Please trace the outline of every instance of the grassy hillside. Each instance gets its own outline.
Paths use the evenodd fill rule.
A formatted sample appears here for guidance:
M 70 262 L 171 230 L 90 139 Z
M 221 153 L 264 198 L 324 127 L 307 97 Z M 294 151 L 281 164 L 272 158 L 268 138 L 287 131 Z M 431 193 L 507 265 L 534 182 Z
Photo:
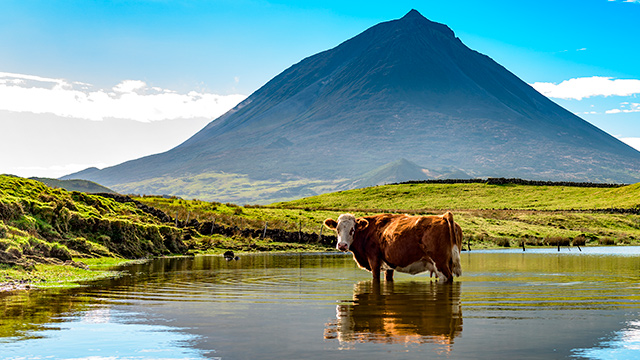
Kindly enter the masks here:
M 640 183 L 616 188 L 516 185 L 512 184 L 500 185 L 490 185 L 482 183 L 472 183 L 470 184 L 408 184 L 388 185 L 330 193 L 288 202 L 272 204 L 274 207 L 291 208 L 330 209 L 377 209 L 383 211 L 459 210 L 482 209 L 558 210 L 568 210 L 573 209 L 586 210 L 616 208 L 640 208 Z
M 114 257 L 137 258 L 186 251 L 186 247 L 182 241 L 182 230 L 161 223 L 158 219 L 139 210 L 132 204 L 123 204 L 99 196 L 49 187 L 38 181 L 10 176 L 0 176 L 0 263 L 13 264 L 47 263 L 58 264 L 76 257 Z
M 76 191 L 88 193 L 115 193 L 113 190 L 91 181 L 78 179 L 72 180 L 61 180 L 50 178 L 42 178 L 34 177 L 30 179 L 39 181 L 50 187 L 66 189 L 65 190 L 69 191 Z
M 408 184 L 388 185 L 331 193 L 267 206 L 274 209 L 297 211 L 333 213 L 334 218 L 344 212 L 352 212 L 357 215 L 385 212 L 427 214 L 440 214 L 447 210 L 453 211 L 456 221 L 462 226 L 465 240 L 473 247 L 518 246 L 523 242 L 530 245 L 578 244 L 640 244 L 640 215 L 636 215 L 640 205 L 640 184 L 612 188 L 517 185 L 491 185 L 480 183 L 466 184 Z M 612 209 L 636 209 L 635 214 L 606 211 Z
M 473 247 L 519 246 L 523 241 L 532 246 L 566 244 L 640 244 L 640 215 L 597 211 L 591 209 L 622 208 L 637 208 L 640 201 L 638 185 L 615 188 L 602 188 L 547 186 L 467 184 L 400 184 L 353 190 L 311 197 L 284 203 L 278 203 L 267 206 L 246 206 L 154 197 L 137 198 L 142 202 L 160 209 L 182 220 L 195 219 L 241 228 L 261 229 L 267 224 L 268 228 L 279 228 L 289 231 L 300 230 L 319 234 L 323 220 L 330 217 L 334 218 L 347 211 L 359 216 L 385 212 L 427 214 L 440 214 L 447 210 L 453 211 L 456 221 L 462 226 L 465 240 Z M 573 208 L 581 211 L 564 210 Z M 324 234 L 331 233 L 325 228 Z

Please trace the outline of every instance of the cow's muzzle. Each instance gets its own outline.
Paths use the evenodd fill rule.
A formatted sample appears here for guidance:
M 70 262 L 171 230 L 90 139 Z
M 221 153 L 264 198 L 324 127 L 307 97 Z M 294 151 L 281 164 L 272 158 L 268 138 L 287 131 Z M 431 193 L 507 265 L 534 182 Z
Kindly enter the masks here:
M 349 245 L 346 243 L 338 243 L 337 245 L 337 249 L 341 251 L 346 252 L 348 249 Z

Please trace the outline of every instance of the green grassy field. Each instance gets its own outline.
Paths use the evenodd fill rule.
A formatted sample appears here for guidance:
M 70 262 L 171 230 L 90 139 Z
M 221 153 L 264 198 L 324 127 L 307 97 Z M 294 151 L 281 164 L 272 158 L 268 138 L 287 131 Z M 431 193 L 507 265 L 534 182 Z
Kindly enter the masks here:
M 373 209 L 383 211 L 396 211 L 461 210 L 494 209 L 542 210 L 565 210 L 576 209 L 585 210 L 615 208 L 631 208 L 640 207 L 640 183 L 616 188 L 598 188 L 558 186 L 504 185 L 473 184 L 404 184 L 379 186 L 332 193 L 286 202 L 273 204 L 272 207 L 291 208 L 330 209 Z
M 640 216 L 631 214 L 618 214 L 592 211 L 596 209 L 621 208 L 637 208 L 640 203 L 640 184 L 614 188 L 599 188 L 556 186 L 504 185 L 475 184 L 409 184 L 389 185 L 338 192 L 264 206 L 241 207 L 236 205 L 151 197 L 137 199 L 153 206 L 162 209 L 183 220 L 188 217 L 206 221 L 213 221 L 228 226 L 262 228 L 266 222 L 267 226 L 286 230 L 319 233 L 324 219 L 332 217 L 337 218 L 341 213 L 350 212 L 357 216 L 386 212 L 422 214 L 440 214 L 447 210 L 453 211 L 456 221 L 462 226 L 465 240 L 473 247 L 519 246 L 522 242 L 535 246 L 554 246 L 558 243 L 567 244 L 574 241 L 591 245 L 640 244 Z

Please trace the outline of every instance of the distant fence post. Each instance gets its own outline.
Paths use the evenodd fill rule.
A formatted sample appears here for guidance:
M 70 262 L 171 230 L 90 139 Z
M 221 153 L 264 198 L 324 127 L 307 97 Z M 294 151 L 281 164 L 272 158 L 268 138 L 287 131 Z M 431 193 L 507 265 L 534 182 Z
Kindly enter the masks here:
M 265 220 L 264 231 L 263 229 L 262 239 L 265 239 L 266 235 L 267 227 L 268 222 L 266 221 Z

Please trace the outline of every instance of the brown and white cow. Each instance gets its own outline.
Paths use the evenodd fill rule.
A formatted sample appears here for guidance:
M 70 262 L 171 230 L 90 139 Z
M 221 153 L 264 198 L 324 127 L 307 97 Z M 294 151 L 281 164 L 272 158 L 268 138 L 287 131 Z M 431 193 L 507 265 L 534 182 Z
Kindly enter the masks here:
M 386 280 L 392 280 L 394 270 L 414 275 L 420 273 L 428 271 L 436 274 L 440 280 L 451 282 L 454 275 L 461 276 L 460 253 L 462 238 L 462 229 L 454 222 L 452 213 L 448 212 L 440 216 L 416 216 L 392 214 L 382 214 L 358 218 L 351 214 L 343 214 L 339 216 L 338 220 L 328 219 L 324 221 L 324 225 L 337 232 L 338 240 L 336 248 L 341 251 L 351 251 L 355 260 L 360 267 L 372 272 L 374 280 L 378 280 L 380 276 L 380 271 L 384 269 Z

